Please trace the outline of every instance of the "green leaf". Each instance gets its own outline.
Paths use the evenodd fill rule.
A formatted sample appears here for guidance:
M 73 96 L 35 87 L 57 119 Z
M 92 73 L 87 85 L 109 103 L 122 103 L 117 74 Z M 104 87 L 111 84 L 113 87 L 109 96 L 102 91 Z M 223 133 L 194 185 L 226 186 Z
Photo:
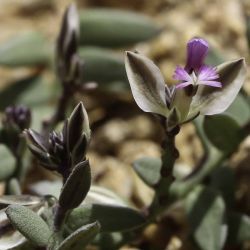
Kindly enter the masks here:
M 103 9 L 92 9 L 84 10 L 80 12 L 80 43 L 83 45 L 92 45 L 112 47 L 121 46 L 126 46 L 135 43 L 150 39 L 159 34 L 160 30 L 154 22 L 149 18 L 141 14 L 136 13 L 127 11 L 111 9 Z
M 149 59 L 137 53 L 127 52 L 125 59 L 125 65 L 128 78 L 132 92 L 134 98 L 138 106 L 145 112 L 150 112 L 158 114 L 165 116 L 169 113 L 169 111 L 166 105 L 166 96 L 165 91 L 168 92 L 166 88 L 164 80 L 162 75 L 158 67 Z
M 68 209 L 72 209 L 78 206 L 79 206 L 86 196 L 90 188 L 91 182 L 91 176 L 89 162 L 85 161 L 78 164 L 78 165 L 74 167 L 70 175 L 66 181 L 62 189 L 59 199 L 59 205 L 63 208 L 67 210 Z
M 102 232 L 106 232 L 125 231 L 141 226 L 145 222 L 145 218 L 137 211 L 128 207 L 123 207 L 115 205 L 99 204 L 90 204 L 88 205 L 83 205 L 73 210 L 69 216 L 67 220 L 67 226 L 70 231 L 74 231 L 79 228 L 83 225 L 97 221 L 100 223 Z
M 9 40 L 0 45 L 0 65 L 9 66 L 9 67 L 28 66 L 32 67 L 41 65 L 45 65 L 49 63 L 51 59 L 52 49 L 47 43 L 45 39 L 42 34 L 35 32 L 30 32 L 28 33 L 24 33 L 15 37 L 13 37 Z
M 11 177 L 14 173 L 16 169 L 16 162 L 13 155 L 12 154 L 5 145 L 0 145 L 0 181 L 3 181 Z
M 70 235 L 61 243 L 57 249 L 58 250 L 80 250 L 84 249 L 84 247 L 90 243 L 98 233 L 100 229 L 100 225 L 98 222 L 94 222 L 94 223 L 82 226 Z
M 14 178 L 12 178 L 8 181 L 7 186 L 7 190 L 8 194 L 15 195 L 21 195 L 21 187 L 19 182 L 18 179 Z
M 12 83 L 8 83 L 8 87 L 4 88 L 0 93 L 0 110 L 4 110 L 7 106 L 16 104 L 20 104 L 25 105 L 31 108 L 45 104 L 52 99 L 54 99 L 58 95 L 54 88 L 53 84 L 46 84 L 43 80 L 40 75 L 33 75 Z
M 196 243 L 201 250 L 221 250 L 225 242 L 226 236 L 226 229 L 223 225 L 223 219 L 225 210 L 225 206 L 222 198 L 212 189 L 200 186 L 198 186 L 190 192 L 185 201 L 185 206 L 188 217 L 188 220 L 190 224 L 191 232 Z
M 79 51 L 79 55 L 84 61 L 84 72 L 82 80 L 84 82 L 95 82 L 99 83 L 99 87 L 105 89 L 105 87 L 109 82 L 120 81 L 124 82 L 124 88 L 128 87 L 126 74 L 123 57 L 117 54 L 112 50 L 95 47 L 81 47 Z
M 217 65 L 223 63 L 225 61 L 222 55 L 223 54 L 218 53 L 220 52 L 214 49 L 215 48 L 210 48 L 210 49 L 207 56 L 205 60 L 205 63 L 208 65 Z
M 240 126 L 244 126 L 246 123 L 250 121 L 250 106 L 247 100 L 242 94 L 238 94 L 236 98 L 226 111 L 225 114 L 227 114 L 235 119 Z
M 236 97 L 246 79 L 246 73 L 247 73 L 245 61 L 243 58 L 237 60 L 231 61 L 221 64 L 217 66 L 217 70 L 219 75 L 219 80 L 222 84 L 222 88 L 211 88 L 211 86 L 199 85 L 198 90 L 196 94 L 193 98 L 191 105 L 192 112 L 200 111 L 201 114 L 206 115 L 212 115 L 221 113 L 225 111 L 232 103 Z
M 231 244 L 240 244 L 244 242 L 245 241 L 249 241 L 250 239 L 250 217 L 246 215 L 233 212 L 235 213 L 229 213 L 228 218 L 228 224 L 229 228 L 228 237 L 228 243 Z
M 244 136 L 240 127 L 234 119 L 229 116 L 224 114 L 220 114 L 220 115 L 209 116 L 205 117 L 203 127 L 204 125 L 204 130 L 208 138 L 212 143 L 215 146 L 222 151 L 227 153 L 231 152 L 236 149 Z
M 12 225 L 10 223 L 5 213 L 5 210 L 3 209 L 1 210 L 0 211 L 0 227 L 1 231 L 0 238 L 0 243 L 1 249 L 12 249 L 20 247 L 27 241 L 24 236 L 14 229 Z
M 160 179 L 161 176 L 160 173 L 162 163 L 160 158 L 145 157 L 139 159 L 134 162 L 133 163 L 133 167 L 135 171 L 138 175 L 145 183 L 151 187 L 152 187 L 157 184 Z
M 14 227 L 20 232 L 29 240 L 38 246 L 46 246 L 52 234 L 48 226 L 42 218 L 30 209 L 26 207 L 18 205 L 10 205 L 6 210 L 7 217 L 8 217 Z
M 235 181 L 233 169 L 227 166 L 222 166 L 215 169 L 210 176 L 210 186 L 214 189 L 220 191 L 221 195 L 222 195 L 227 206 L 229 208 L 233 206 L 235 197 L 234 192 L 235 194 Z

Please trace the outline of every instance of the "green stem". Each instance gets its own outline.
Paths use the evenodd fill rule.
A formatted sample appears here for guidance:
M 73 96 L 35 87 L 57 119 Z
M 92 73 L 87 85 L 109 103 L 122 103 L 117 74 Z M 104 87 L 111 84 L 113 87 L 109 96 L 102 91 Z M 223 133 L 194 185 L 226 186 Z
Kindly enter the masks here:
M 179 132 L 179 127 L 176 127 L 175 129 L 169 132 L 166 129 L 166 135 L 164 143 L 162 145 L 163 152 L 162 155 L 162 159 L 161 176 L 160 180 L 156 186 L 155 187 L 155 196 L 152 203 L 149 208 L 149 214 L 154 217 L 156 215 L 163 209 L 166 207 L 169 202 L 169 188 L 171 184 L 174 180 L 173 174 L 173 170 L 176 159 L 179 157 L 179 153 L 175 145 L 175 138 L 176 136 Z

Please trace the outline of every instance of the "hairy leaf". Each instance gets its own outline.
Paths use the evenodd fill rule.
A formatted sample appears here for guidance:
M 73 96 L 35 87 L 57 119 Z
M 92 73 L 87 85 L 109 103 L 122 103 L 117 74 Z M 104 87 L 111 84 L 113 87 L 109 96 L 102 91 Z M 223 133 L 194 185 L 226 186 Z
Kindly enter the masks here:
M 56 250 L 81 250 L 92 241 L 99 231 L 100 229 L 100 224 L 97 222 L 93 222 L 95 223 L 85 225 L 81 227 L 74 232 L 65 239 L 59 246 Z
M 191 104 L 191 110 L 196 111 L 200 111 L 201 114 L 206 115 L 212 115 L 224 112 L 230 105 L 234 101 L 246 78 L 246 65 L 244 59 L 237 59 L 239 60 L 230 61 L 222 64 L 217 67 L 218 73 L 220 77 L 219 80 L 222 84 L 222 88 L 215 88 L 210 86 L 200 85 L 198 89 L 197 94 L 195 95 Z
M 16 162 L 13 155 L 12 154 L 5 145 L 0 145 L 0 181 L 3 181 L 7 179 L 13 175 L 15 171 L 16 167 Z
M 168 114 L 168 109 L 166 106 L 166 96 L 165 92 L 166 88 L 164 80 L 162 75 L 158 67 L 149 59 L 139 54 L 131 52 L 126 52 L 125 64 L 126 70 L 133 96 L 137 104 L 143 111 L 148 112 L 156 113 L 165 116 Z
M 80 43 L 84 45 L 93 45 L 110 47 L 121 46 L 125 46 L 152 38 L 157 35 L 160 31 L 159 27 L 149 18 L 141 14 L 136 13 L 127 11 L 111 9 L 93 9 L 83 10 L 80 14 Z
M 215 146 L 219 149 L 224 152 L 231 152 L 231 151 L 236 149 L 239 144 L 244 136 L 240 127 L 234 119 L 227 115 L 221 114 L 219 115 L 209 116 L 205 117 L 203 127 L 204 125 L 204 130 L 208 138 L 212 143 Z
M 10 205 L 6 210 L 7 217 L 8 217 L 14 227 L 25 236 L 28 240 L 32 241 L 35 245 L 40 246 L 45 246 L 47 245 L 52 234 L 48 226 L 42 218 L 30 209 L 26 207 L 18 205 Z
M 225 207 L 223 200 L 214 190 L 202 186 L 198 186 L 190 192 L 186 199 L 185 204 L 189 222 L 190 223 L 191 231 L 195 241 L 201 250 L 221 250 L 225 242 L 226 236 L 226 229 L 223 225 L 223 219 L 224 215 Z
M 152 187 L 156 184 L 157 184 L 160 179 L 161 161 L 161 159 L 157 158 L 148 157 L 144 157 L 137 160 L 133 163 L 133 167 L 135 171 L 142 180 L 148 185 Z
M 89 163 L 88 161 L 84 161 L 75 166 L 72 171 L 64 185 L 61 192 L 59 199 L 59 203 L 62 208 L 67 209 L 72 209 L 78 206 L 79 206 L 86 196 L 90 188 L 91 182 L 91 176 Z
M 127 207 L 123 207 L 114 205 L 100 204 L 93 204 L 91 205 L 83 205 L 73 210 L 69 216 L 67 221 L 67 225 L 70 230 L 73 231 L 85 224 L 94 222 L 95 220 L 99 221 L 101 226 L 101 230 L 104 232 L 125 231 L 130 230 L 137 227 L 141 225 L 145 222 L 145 218 L 137 211 L 131 208 Z

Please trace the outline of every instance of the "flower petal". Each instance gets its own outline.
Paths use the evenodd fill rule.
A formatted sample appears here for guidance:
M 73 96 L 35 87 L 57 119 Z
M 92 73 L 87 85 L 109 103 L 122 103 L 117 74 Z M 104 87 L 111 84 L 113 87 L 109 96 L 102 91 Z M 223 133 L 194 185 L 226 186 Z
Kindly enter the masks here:
M 185 69 L 179 66 L 177 66 L 174 72 L 173 79 L 181 81 L 192 81 L 192 79 L 190 75 L 189 75 Z
M 199 84 L 204 85 L 215 87 L 217 87 L 221 88 L 222 87 L 222 83 L 221 83 L 217 81 L 200 81 Z
M 194 38 L 189 41 L 187 45 L 187 62 L 185 68 L 186 71 L 189 72 L 192 70 L 198 71 L 203 64 L 204 60 L 207 55 L 209 47 L 208 43 L 203 39 L 199 38 Z
M 188 86 L 193 84 L 190 82 L 185 82 L 175 85 L 176 89 L 186 88 L 184 87 Z
M 196 94 L 193 98 L 191 105 L 191 113 L 195 113 L 199 112 L 204 115 L 212 115 L 224 112 L 230 105 L 234 100 L 241 88 L 246 78 L 247 69 L 246 68 L 245 60 L 243 58 L 228 62 L 222 64 L 217 67 L 217 71 L 219 75 L 218 81 L 222 83 L 222 88 L 212 88 L 208 86 L 203 85 L 199 85 L 198 90 Z
M 169 113 L 169 111 L 166 105 L 166 97 L 165 90 L 166 86 L 162 75 L 158 67 L 149 59 L 137 53 L 130 52 L 126 52 L 125 63 L 126 70 L 133 96 L 137 104 L 143 111 L 148 112 L 156 113 L 165 116 Z

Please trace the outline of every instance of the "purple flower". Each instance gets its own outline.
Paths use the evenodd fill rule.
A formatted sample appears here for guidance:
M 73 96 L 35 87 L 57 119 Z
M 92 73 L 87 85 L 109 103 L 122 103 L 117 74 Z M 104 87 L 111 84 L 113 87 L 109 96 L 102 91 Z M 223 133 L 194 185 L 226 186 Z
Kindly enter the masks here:
M 185 68 L 178 66 L 176 68 L 173 77 L 176 80 L 180 81 L 180 83 L 176 85 L 176 88 L 183 88 L 190 85 L 206 85 L 214 87 L 222 87 L 222 83 L 218 81 L 219 75 L 214 67 L 209 66 L 204 64 L 205 56 L 206 58 L 209 49 L 208 44 L 205 40 L 198 38 L 194 38 L 189 41 L 187 45 L 187 62 Z

